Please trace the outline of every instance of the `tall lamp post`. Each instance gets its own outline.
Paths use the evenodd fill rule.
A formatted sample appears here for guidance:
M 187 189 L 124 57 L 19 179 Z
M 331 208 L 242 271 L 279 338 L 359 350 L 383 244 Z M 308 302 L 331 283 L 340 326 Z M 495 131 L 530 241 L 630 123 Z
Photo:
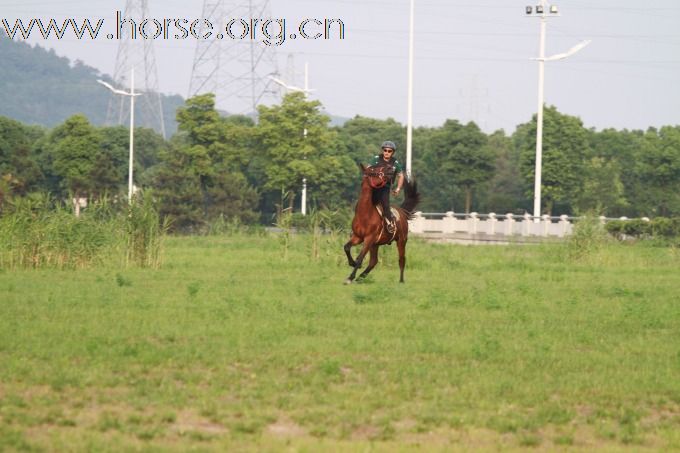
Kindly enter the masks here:
M 284 81 L 273 76 L 269 76 L 270 79 L 287 90 L 290 91 L 298 91 L 303 93 L 305 97 L 305 101 L 310 92 L 315 90 L 308 88 L 308 63 L 305 63 L 304 70 L 304 88 L 289 85 Z M 303 177 L 303 182 L 301 197 L 301 213 L 303 216 L 306 215 L 306 201 L 307 189 L 306 178 Z M 303 138 L 306 139 L 307 135 L 307 131 L 306 126 L 303 130 Z
M 128 199 L 130 204 L 132 203 L 133 189 L 133 171 L 134 149 L 134 100 L 136 96 L 139 96 L 143 93 L 134 93 L 134 69 L 131 69 L 130 87 L 130 91 L 128 92 L 114 88 L 113 86 L 106 82 L 98 79 L 97 82 L 103 85 L 116 94 L 130 97 L 130 107 L 129 156 L 128 192 Z
M 541 214 L 542 155 L 543 110 L 544 102 L 544 63 L 547 61 L 553 61 L 566 58 L 576 53 L 590 43 L 590 40 L 583 41 L 565 52 L 545 58 L 545 43 L 546 21 L 547 17 L 554 17 L 558 16 L 558 10 L 556 5 L 548 5 L 546 0 L 540 0 L 540 3 L 534 7 L 530 6 L 526 6 L 525 10 L 527 17 L 538 17 L 540 20 L 540 34 L 539 57 L 531 59 L 539 61 L 538 94 L 537 123 L 535 170 L 534 199 L 534 221 L 539 222 Z
M 410 3 L 409 26 L 409 45 L 408 68 L 407 116 L 407 134 L 406 157 L 406 172 L 407 178 L 410 182 L 412 167 L 412 122 L 413 100 L 413 74 L 414 42 L 414 6 L 415 0 L 411 0 Z

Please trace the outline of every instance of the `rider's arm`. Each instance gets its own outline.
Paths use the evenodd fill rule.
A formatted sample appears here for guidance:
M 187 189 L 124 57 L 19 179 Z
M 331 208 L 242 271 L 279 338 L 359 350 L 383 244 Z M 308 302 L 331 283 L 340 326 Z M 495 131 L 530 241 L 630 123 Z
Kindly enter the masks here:
M 394 192 L 396 194 L 400 192 L 403 185 L 404 177 L 403 171 L 398 174 L 397 181 L 397 186 Z

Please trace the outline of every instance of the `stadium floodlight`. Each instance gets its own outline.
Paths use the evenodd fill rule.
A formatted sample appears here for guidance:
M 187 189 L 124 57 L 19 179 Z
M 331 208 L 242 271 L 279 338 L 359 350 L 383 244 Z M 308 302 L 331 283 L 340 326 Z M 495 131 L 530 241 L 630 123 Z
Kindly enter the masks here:
M 533 215 L 535 223 L 540 221 L 541 211 L 542 145 L 543 123 L 544 85 L 544 63 L 547 61 L 554 61 L 566 58 L 578 52 L 589 44 L 590 40 L 583 41 L 565 52 L 553 55 L 549 57 L 545 57 L 545 40 L 546 18 L 557 16 L 557 5 L 550 5 L 548 9 L 553 16 L 549 16 L 545 14 L 547 4 L 546 0 L 541 0 L 541 3 L 535 7 L 536 15 L 530 15 L 529 11 L 530 7 L 526 6 L 526 12 L 532 17 L 537 17 L 541 19 L 540 28 L 539 58 L 530 58 L 539 62 L 538 93 L 537 123 L 536 138 L 535 174 L 534 189 L 534 211 Z

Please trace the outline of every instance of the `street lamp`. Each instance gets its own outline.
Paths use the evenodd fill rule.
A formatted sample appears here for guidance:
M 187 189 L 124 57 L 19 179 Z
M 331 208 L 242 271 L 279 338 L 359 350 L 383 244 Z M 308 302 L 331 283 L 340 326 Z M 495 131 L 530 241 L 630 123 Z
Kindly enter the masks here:
M 130 96 L 130 122 L 129 155 L 128 195 L 128 199 L 130 204 L 132 203 L 133 187 L 133 177 L 134 137 L 134 98 L 141 95 L 143 93 L 134 93 L 134 69 L 131 69 L 130 87 L 130 91 L 128 92 L 114 88 L 113 86 L 106 82 L 98 79 L 97 82 L 103 85 L 115 94 L 126 96 Z
M 540 221 L 541 195 L 542 149 L 543 112 L 544 96 L 544 63 L 547 61 L 553 61 L 566 58 L 576 53 L 590 43 L 590 40 L 583 41 L 565 52 L 545 58 L 545 42 L 546 18 L 558 16 L 558 10 L 556 5 L 550 5 L 548 9 L 546 0 L 540 0 L 540 4 L 535 6 L 535 16 L 531 6 L 526 6 L 525 10 L 527 17 L 537 17 L 541 19 L 540 26 L 540 36 L 539 57 L 531 59 L 539 61 L 538 94 L 537 125 L 536 148 L 535 171 L 534 200 L 534 222 Z
M 295 91 L 302 92 L 305 97 L 305 101 L 310 92 L 315 90 L 308 87 L 308 63 L 305 63 L 304 70 L 304 88 L 293 86 L 288 84 L 282 80 L 270 75 L 269 78 L 276 83 L 284 88 L 289 91 Z M 301 198 L 301 213 L 303 216 L 306 215 L 306 201 L 307 189 L 306 178 L 303 177 L 303 184 Z M 306 126 L 303 131 L 303 136 L 306 140 L 307 132 Z

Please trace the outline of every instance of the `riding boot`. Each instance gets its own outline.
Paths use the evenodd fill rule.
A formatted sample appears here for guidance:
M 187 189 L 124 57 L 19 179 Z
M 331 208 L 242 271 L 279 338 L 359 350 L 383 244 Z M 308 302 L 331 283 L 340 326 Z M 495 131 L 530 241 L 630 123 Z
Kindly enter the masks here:
M 394 233 L 396 228 L 396 224 L 395 219 L 389 205 L 388 206 L 383 208 L 384 210 L 384 214 L 383 214 L 385 222 L 387 232 L 390 234 Z
M 394 216 L 390 215 L 385 218 L 386 224 L 386 229 L 389 234 L 393 234 L 395 232 L 396 226 Z

